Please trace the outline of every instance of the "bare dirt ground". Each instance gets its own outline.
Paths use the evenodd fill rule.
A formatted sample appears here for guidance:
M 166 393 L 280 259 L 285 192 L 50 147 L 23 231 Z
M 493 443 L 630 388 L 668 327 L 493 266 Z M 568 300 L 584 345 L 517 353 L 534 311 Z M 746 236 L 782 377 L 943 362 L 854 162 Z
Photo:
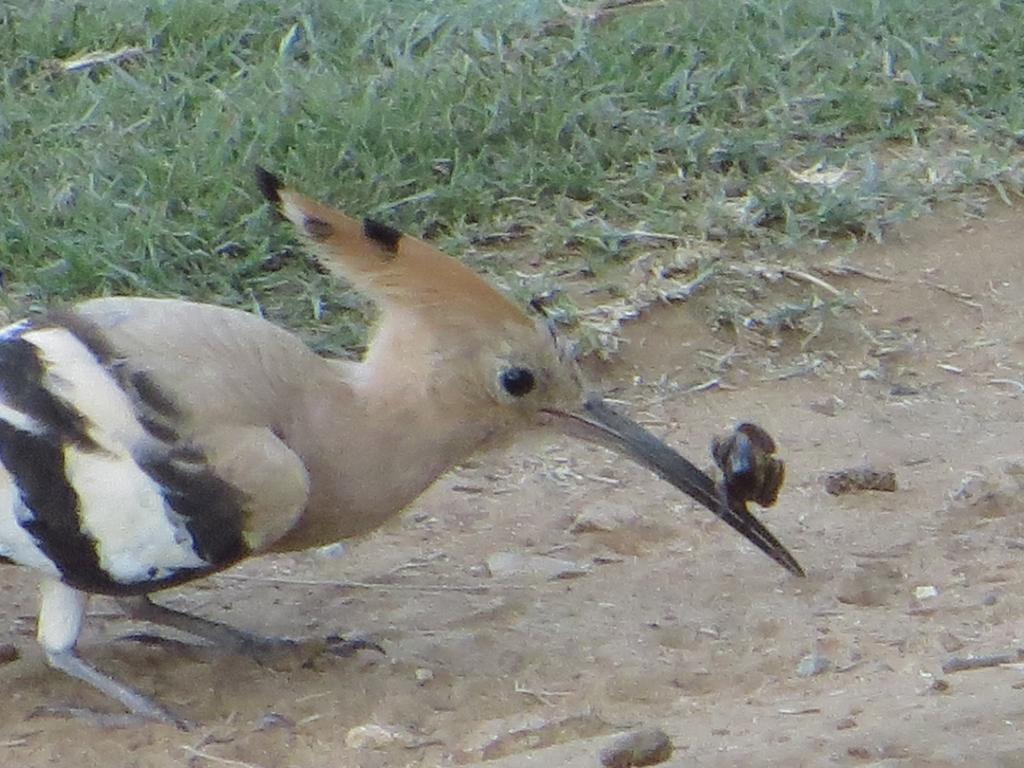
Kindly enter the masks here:
M 795 332 L 768 346 L 757 337 L 707 329 L 712 296 L 663 310 L 629 329 L 625 356 L 604 378 L 633 413 L 691 457 L 704 462 L 709 438 L 744 418 L 757 421 L 777 437 L 790 469 L 781 502 L 762 517 L 808 569 L 808 579 L 795 579 L 655 478 L 593 447 L 539 440 L 447 476 L 402 520 L 339 556 L 313 555 L 260 561 L 163 597 L 164 602 L 263 633 L 314 636 L 359 630 L 378 637 L 389 654 L 261 664 L 206 652 L 188 655 L 111 640 L 130 629 L 111 603 L 97 599 L 81 649 L 88 658 L 203 724 L 188 734 L 154 724 L 113 730 L 30 714 L 41 705 L 72 702 L 103 709 L 105 700 L 46 667 L 34 642 L 34 579 L 15 568 L 0 571 L 0 642 L 15 643 L 22 657 L 0 668 L 0 766 L 426 766 L 482 763 L 489 766 L 598 766 L 597 752 L 615 733 L 637 724 L 661 726 L 674 740 L 676 766 L 1024 766 L 1024 675 L 1013 665 L 943 673 L 950 657 L 1014 652 L 1024 641 L 1024 450 L 1024 214 L 997 207 L 982 221 L 940 216 L 908 225 L 887 244 L 831 252 L 872 275 L 826 279 L 857 297 L 856 307 L 813 339 Z M 832 497 L 823 491 L 823 473 L 867 462 L 896 471 L 899 490 Z M 580 514 L 608 530 L 572 531 Z M 686 391 L 716 376 L 732 388 Z M 828 669 L 806 677 L 810 655 Z M 806 293 L 782 282 L 774 290 Z

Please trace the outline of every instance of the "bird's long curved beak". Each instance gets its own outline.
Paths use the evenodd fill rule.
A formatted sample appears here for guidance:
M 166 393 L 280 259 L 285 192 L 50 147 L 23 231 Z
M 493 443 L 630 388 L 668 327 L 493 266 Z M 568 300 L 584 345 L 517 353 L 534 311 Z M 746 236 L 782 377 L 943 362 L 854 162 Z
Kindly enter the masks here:
M 565 433 L 598 444 L 629 457 L 651 470 L 713 512 L 779 564 L 795 575 L 804 576 L 804 571 L 792 555 L 758 519 L 747 510 L 745 502 L 730 500 L 716 486 L 715 482 L 706 474 L 634 421 L 610 407 L 600 397 L 589 397 L 580 409 L 571 411 L 546 410 L 545 414 L 551 419 L 551 423 Z

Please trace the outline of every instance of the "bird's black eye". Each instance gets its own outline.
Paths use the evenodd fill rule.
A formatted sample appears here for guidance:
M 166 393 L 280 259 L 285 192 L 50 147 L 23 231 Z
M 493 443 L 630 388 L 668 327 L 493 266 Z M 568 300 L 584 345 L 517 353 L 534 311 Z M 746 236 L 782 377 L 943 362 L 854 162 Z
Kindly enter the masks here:
M 503 389 L 510 395 L 517 398 L 523 397 L 534 389 L 535 385 L 535 378 L 532 372 L 524 368 L 517 367 L 504 370 L 500 375 L 500 382 Z

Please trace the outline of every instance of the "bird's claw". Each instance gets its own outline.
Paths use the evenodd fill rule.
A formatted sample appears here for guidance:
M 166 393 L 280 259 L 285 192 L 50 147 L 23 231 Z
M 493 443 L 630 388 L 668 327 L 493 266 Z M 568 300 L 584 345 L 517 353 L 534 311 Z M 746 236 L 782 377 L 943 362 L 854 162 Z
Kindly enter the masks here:
M 271 665 L 284 659 L 298 659 L 302 666 L 310 666 L 319 656 L 328 655 L 346 658 L 352 656 L 360 650 L 374 650 L 384 655 L 384 649 L 374 641 L 359 637 L 350 639 L 337 635 L 331 635 L 323 638 L 307 639 L 273 638 L 253 637 L 244 642 L 240 650 L 250 656 L 260 665 Z
M 325 638 L 325 652 L 333 655 L 347 658 L 352 656 L 360 650 L 370 650 L 375 651 L 386 657 L 386 653 L 382 646 L 373 640 L 363 637 L 345 638 L 339 635 L 331 635 Z
M 131 642 L 146 646 L 159 647 L 173 651 L 182 652 L 186 655 L 194 654 L 198 650 L 213 647 L 205 644 L 198 644 L 176 639 L 153 633 L 141 632 L 136 632 L 118 636 L 115 640 L 119 642 Z

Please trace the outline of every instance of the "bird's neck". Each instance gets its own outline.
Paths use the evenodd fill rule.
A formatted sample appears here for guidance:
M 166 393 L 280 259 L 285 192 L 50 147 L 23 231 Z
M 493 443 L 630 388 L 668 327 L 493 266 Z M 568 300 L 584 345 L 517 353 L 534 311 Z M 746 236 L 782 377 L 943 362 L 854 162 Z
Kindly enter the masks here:
M 304 461 L 310 476 L 310 501 L 302 524 L 274 547 L 278 549 L 300 549 L 319 546 L 370 531 L 405 508 L 440 476 L 490 441 L 492 429 L 465 414 L 452 414 L 436 396 L 429 362 L 422 353 L 407 350 L 382 354 L 378 338 L 377 355 L 371 353 L 364 362 L 330 362 L 331 377 L 310 385 L 300 419 L 288 441 Z

